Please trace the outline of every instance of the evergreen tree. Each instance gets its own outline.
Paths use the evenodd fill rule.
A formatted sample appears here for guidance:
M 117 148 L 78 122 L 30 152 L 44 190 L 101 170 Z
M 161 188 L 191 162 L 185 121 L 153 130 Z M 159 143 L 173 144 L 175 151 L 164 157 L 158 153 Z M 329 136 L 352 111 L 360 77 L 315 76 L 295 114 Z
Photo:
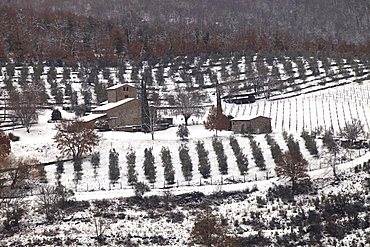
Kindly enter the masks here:
M 118 80 L 122 83 L 126 81 L 125 80 L 124 76 L 126 72 L 126 66 L 124 62 L 123 64 L 122 64 L 118 67 L 117 76 Z
M 58 160 L 56 164 L 56 171 L 59 175 L 60 174 L 64 173 L 64 162 L 60 160 Z
M 149 107 L 147 95 L 146 83 L 143 79 L 141 82 L 141 93 L 140 98 L 141 96 L 141 101 L 142 127 L 143 131 L 147 133 L 148 132 L 151 130 L 151 115 Z
M 27 66 L 23 66 L 21 70 L 21 74 L 18 82 L 21 87 L 23 87 L 28 83 L 27 79 L 28 81 L 29 70 Z
M 179 154 L 181 165 L 183 175 L 186 181 L 190 181 L 192 179 L 192 175 L 193 167 L 191 159 L 189 153 L 189 149 L 186 145 L 182 144 L 181 145 L 179 148 Z
M 101 103 L 107 100 L 107 96 L 106 85 L 102 83 L 96 83 L 94 87 L 94 90 L 96 95 L 97 103 Z
M 199 85 L 200 87 L 204 85 L 204 74 L 200 71 L 198 71 L 195 75 L 195 81 L 197 85 L 198 83 L 198 87 Z
M 62 89 L 61 88 L 57 88 L 55 92 L 54 99 L 55 97 L 55 103 L 58 105 L 63 105 L 64 101 L 64 93 Z
M 55 66 L 51 66 L 49 69 L 49 70 L 47 74 L 47 79 L 50 84 L 51 81 L 55 81 L 57 77 L 57 72 Z
M 102 72 L 103 78 L 107 80 L 108 79 L 110 78 L 110 69 L 108 68 L 104 68 Z
M 13 78 L 15 74 L 15 65 L 12 63 L 8 63 L 6 66 L 6 73 L 8 78 Z
M 109 153 L 109 178 L 111 182 L 115 183 L 120 178 L 119 161 L 119 154 L 117 153 L 115 149 L 111 149 Z
M 90 161 L 94 171 L 94 177 L 96 178 L 98 174 L 97 173 L 97 168 L 100 167 L 100 153 L 98 152 L 93 152 L 91 156 L 91 160 Z
M 78 96 L 76 91 L 72 90 L 70 98 L 71 109 L 75 109 L 75 108 L 78 104 Z
M 290 134 L 285 140 L 287 144 L 288 148 L 291 152 L 298 153 L 296 154 L 302 155 L 300 149 L 299 143 L 295 140 L 294 139 L 293 135 Z
M 175 173 L 172 162 L 172 158 L 170 152 L 170 151 L 168 148 L 162 147 L 161 152 L 161 156 L 162 162 L 164 169 L 164 177 L 167 183 L 169 184 L 173 184 L 175 179 L 174 174 L 175 176 Z
M 144 153 L 144 163 L 143 167 L 144 169 L 144 174 L 147 179 L 148 179 L 150 183 L 154 183 L 156 180 L 156 169 L 154 165 L 155 159 L 154 161 L 154 157 L 152 153 L 153 148 L 145 148 Z
M 62 118 L 62 116 L 60 110 L 56 108 L 56 109 L 53 110 L 51 116 L 51 120 L 55 121 L 57 120 L 61 120 Z
M 199 159 L 198 167 L 199 171 L 202 176 L 202 177 L 206 179 L 210 177 L 210 170 L 211 168 L 208 156 L 209 152 L 205 149 L 203 141 L 198 141 L 196 144 L 196 148 L 198 155 L 198 161 Z
M 128 170 L 127 174 L 128 184 L 131 185 L 136 184 L 138 180 L 137 178 L 136 165 L 135 167 L 136 159 L 136 152 L 131 149 L 127 152 L 126 156 L 127 164 L 127 170 Z
M 228 174 L 228 170 L 227 157 L 225 154 L 223 145 L 221 140 L 217 139 L 218 138 L 213 138 L 212 142 L 213 148 L 217 156 L 218 166 L 219 164 L 219 170 L 222 175 L 224 175 Z
M 304 140 L 305 141 L 305 145 L 307 149 L 311 155 L 318 155 L 318 150 L 317 145 L 315 139 L 315 137 L 309 134 L 307 131 L 303 130 L 301 134 L 301 136 Z
M 89 84 L 85 83 L 82 84 L 81 92 L 80 90 L 82 97 L 83 95 L 84 104 L 89 107 L 90 105 L 91 107 L 92 96 Z
M 164 86 L 165 79 L 164 78 L 164 68 L 165 67 L 162 66 L 158 67 L 158 68 L 155 75 L 157 85 L 160 86 Z
M 189 131 L 186 125 L 181 124 L 181 125 L 178 126 L 178 131 L 177 129 L 176 135 L 182 140 L 188 139 L 187 138 L 189 135 Z
M 265 161 L 263 156 L 262 151 L 259 145 L 254 139 L 253 136 L 250 135 L 249 137 L 250 143 L 252 150 L 253 157 L 257 167 L 259 167 L 260 170 L 266 170 L 266 166 Z
M 230 136 L 230 145 L 232 148 L 235 155 L 237 164 L 241 175 L 244 175 L 248 170 L 248 161 L 247 157 L 242 151 L 237 140 L 234 136 Z
M 276 164 L 282 161 L 282 159 L 283 153 L 280 147 L 272 137 L 268 134 L 267 133 L 265 137 L 267 142 L 270 146 L 271 153 L 275 163 Z
M 69 68 L 65 67 L 63 69 L 63 79 L 66 80 L 70 80 L 70 78 L 71 70 Z
M 65 84 L 65 88 L 64 92 L 65 96 L 69 96 L 69 98 L 72 94 L 72 88 L 71 83 L 67 83 Z

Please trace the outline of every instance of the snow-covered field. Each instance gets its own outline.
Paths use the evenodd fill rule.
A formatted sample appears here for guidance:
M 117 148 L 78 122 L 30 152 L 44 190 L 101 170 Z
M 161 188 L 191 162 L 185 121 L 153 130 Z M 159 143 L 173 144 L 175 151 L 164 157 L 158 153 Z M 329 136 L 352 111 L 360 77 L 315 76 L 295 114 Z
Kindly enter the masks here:
M 370 86 L 368 82 L 362 85 L 350 84 L 339 87 L 297 96 L 289 99 L 271 100 L 262 100 L 252 104 L 237 105 L 224 103 L 224 109 L 226 113 L 235 117 L 246 115 L 247 116 L 258 116 L 260 115 L 272 118 L 272 126 L 275 132 L 284 131 L 295 133 L 299 133 L 304 129 L 307 131 L 312 131 L 318 128 L 329 129 L 333 129 L 335 133 L 339 133 L 346 123 L 352 123 L 353 119 L 357 119 L 361 121 L 366 131 L 370 132 Z

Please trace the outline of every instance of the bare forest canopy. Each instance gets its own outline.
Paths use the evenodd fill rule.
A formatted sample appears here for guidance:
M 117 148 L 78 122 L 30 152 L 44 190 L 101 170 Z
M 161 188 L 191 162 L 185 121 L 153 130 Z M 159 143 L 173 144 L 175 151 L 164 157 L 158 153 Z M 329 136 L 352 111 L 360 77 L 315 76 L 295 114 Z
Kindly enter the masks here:
M 59 60 L 72 64 L 78 61 L 103 61 L 110 63 L 124 59 L 139 59 L 158 58 L 181 55 L 218 54 L 234 52 L 255 52 L 263 50 L 275 51 L 328 52 L 370 54 L 370 0 L 281 0 L 277 1 L 263 0 L 113 0 L 0 0 L 0 57 L 4 60 L 11 58 L 20 63 L 40 59 L 52 61 Z

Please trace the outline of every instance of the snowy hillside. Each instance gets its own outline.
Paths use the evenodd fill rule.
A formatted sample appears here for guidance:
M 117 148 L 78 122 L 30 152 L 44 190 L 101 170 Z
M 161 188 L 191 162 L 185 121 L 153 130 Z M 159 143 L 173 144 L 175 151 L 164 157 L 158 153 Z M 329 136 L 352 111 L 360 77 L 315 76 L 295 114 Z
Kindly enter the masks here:
M 29 133 L 17 123 L 14 127 L 6 127 L 6 132 L 20 137 L 19 141 L 11 142 L 12 155 L 36 159 L 42 164 L 36 180 L 26 180 L 27 189 L 24 194 L 10 195 L 10 200 L 0 201 L 9 207 L 1 208 L 0 246 L 56 246 L 71 245 L 94 246 L 98 244 L 109 246 L 187 246 L 194 236 L 194 226 L 210 207 L 226 237 L 240 244 L 226 246 L 366 246 L 369 242 L 369 183 L 370 154 L 368 148 L 370 125 L 370 97 L 368 60 L 344 59 L 319 59 L 308 57 L 265 57 L 259 54 L 222 58 L 182 57 L 153 64 L 125 64 L 118 68 L 55 67 L 43 65 L 13 68 L 9 65 L 1 69 L 0 80 L 4 88 L 2 126 L 7 126 L 11 120 L 11 110 L 6 109 L 8 92 L 15 88 L 22 90 L 27 81 L 33 81 L 38 75 L 49 97 L 45 109 L 40 109 L 38 123 L 33 124 Z M 137 86 L 142 77 L 147 79 L 152 104 L 170 107 L 170 99 L 177 87 L 188 88 L 206 94 L 204 113 L 190 117 L 188 129 L 191 135 L 183 141 L 176 134 L 179 124 L 184 122 L 183 117 L 171 111 L 160 109 L 161 116 L 173 117 L 175 126 L 162 131 L 155 131 L 153 141 L 150 134 L 110 131 L 98 132 L 101 142 L 80 163 L 66 159 L 71 157 L 63 156 L 54 141 L 56 123 L 50 123 L 52 108 L 57 107 L 65 119 L 73 119 L 78 111 L 76 106 L 82 107 L 85 112 L 105 98 L 101 94 L 108 85 L 127 82 Z M 215 88 L 219 82 L 223 96 L 237 97 L 253 91 L 257 102 L 247 104 L 221 103 L 224 113 L 233 117 L 268 116 L 272 121 L 272 133 L 268 135 L 242 135 L 227 131 L 215 132 L 206 130 L 201 123 L 206 119 L 209 105 L 216 104 Z M 290 153 L 292 143 L 298 146 L 298 153 L 307 164 L 307 173 L 310 181 L 304 180 L 295 192 L 291 190 L 289 180 L 278 175 L 276 152 Z M 334 155 L 323 142 L 324 134 L 331 129 L 336 142 L 340 144 L 340 133 L 356 119 L 361 121 L 364 131 L 356 140 L 361 144 L 355 148 L 339 146 Z M 128 180 L 128 153 L 135 153 L 134 171 L 137 175 L 137 180 L 148 185 L 150 190 L 138 197 L 136 188 Z M 44 190 L 64 185 L 63 196 L 64 204 L 55 208 L 49 205 Z M 165 147 L 169 150 L 174 173 L 173 183 L 167 181 L 162 153 Z M 145 166 L 145 150 L 150 150 L 154 158 L 154 181 L 149 180 Z M 207 161 L 210 166 L 209 176 L 204 176 L 200 164 L 199 143 L 204 145 Z M 110 154 L 114 151 L 118 156 L 118 169 L 113 177 Z M 188 150 L 189 162 L 185 164 L 179 150 Z M 98 165 L 93 162 L 93 157 L 99 157 Z M 56 216 L 48 217 L 51 210 Z M 16 208 L 9 214 L 8 208 Z M 235 142 L 241 149 L 236 151 Z M 10 218 L 19 214 L 19 219 Z

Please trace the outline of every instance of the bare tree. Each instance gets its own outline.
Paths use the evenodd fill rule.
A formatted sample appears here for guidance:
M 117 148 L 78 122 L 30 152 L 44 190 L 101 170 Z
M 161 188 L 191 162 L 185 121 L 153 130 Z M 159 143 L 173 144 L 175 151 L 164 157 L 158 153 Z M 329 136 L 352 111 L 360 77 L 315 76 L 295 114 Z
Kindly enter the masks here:
M 0 217 L 3 219 L 2 224 L 4 226 L 4 230 L 9 231 L 14 231 L 14 229 L 20 230 L 20 220 L 23 218 L 27 211 L 26 210 L 25 204 L 23 198 L 23 194 L 18 193 L 14 195 L 14 191 L 10 192 L 8 192 L 5 197 L 0 196 Z
M 331 165 L 333 170 L 333 174 L 336 179 L 339 180 L 336 169 L 336 157 L 339 151 L 339 146 L 334 139 L 333 132 L 329 130 L 325 132 L 322 140 L 323 142 L 323 146 L 328 149 L 328 150 L 331 155 L 330 157 L 331 161 Z M 334 156 L 333 158 L 332 160 L 332 156 Z
M 178 87 L 175 92 L 174 99 L 175 112 L 179 115 L 182 115 L 184 118 L 185 124 L 187 127 L 189 118 L 193 115 L 198 115 L 202 113 L 203 112 L 203 108 L 202 104 L 204 101 L 204 95 L 202 95 L 199 91 L 188 89 L 190 88 L 182 88 Z
M 234 238 L 229 235 L 227 225 L 225 222 L 226 220 L 216 215 L 210 206 L 206 205 L 204 209 L 197 214 L 194 225 L 190 234 L 190 246 L 202 246 L 213 247 L 220 246 L 231 247 L 238 246 Z
M 341 136 L 347 139 L 352 143 L 358 138 L 363 135 L 364 135 L 364 126 L 361 122 L 361 121 L 357 119 L 353 119 L 352 123 L 348 122 L 347 121 L 344 127 L 341 131 Z
M 94 128 L 94 124 L 86 123 L 80 120 L 76 119 L 72 121 L 64 121 L 57 125 L 56 124 L 57 133 L 54 138 L 55 141 L 62 154 L 67 155 L 72 155 L 73 159 L 77 159 L 81 157 L 85 153 L 91 152 L 93 147 L 98 145 L 99 141 L 99 137 Z
M 99 244 L 103 243 L 105 238 L 104 236 L 105 232 L 108 228 L 108 223 L 101 218 L 94 217 L 93 219 L 93 223 L 94 227 L 95 237 Z
M 34 88 L 33 88 L 28 85 L 27 84 L 22 92 L 16 91 L 11 92 L 9 96 L 10 96 L 10 107 L 13 111 L 14 115 L 18 118 L 22 125 L 26 128 L 28 133 L 30 132 L 31 124 L 37 122 L 38 118 L 37 105 L 40 103 L 37 96 L 37 93 Z
M 5 184 L 8 183 L 11 189 L 18 187 L 21 187 L 27 179 L 31 177 L 34 166 L 39 162 L 35 159 L 32 159 L 24 157 L 20 157 L 8 156 L 8 158 L 4 160 L 4 161 L 0 163 L 0 169 L 2 177 L 2 181 L 1 184 Z
M 289 178 L 291 183 L 292 191 L 292 198 L 294 198 L 294 193 L 296 189 L 297 183 L 298 181 L 303 179 L 308 178 L 308 173 L 307 175 L 308 167 L 307 169 L 308 163 L 303 157 L 301 153 L 291 150 L 289 150 L 284 153 L 280 162 L 276 164 L 275 171 L 278 176 L 281 176 Z
M 47 220 L 49 221 L 53 221 L 59 217 L 64 206 L 68 198 L 64 187 L 60 185 L 56 186 L 44 186 L 40 188 L 38 199 L 38 203 L 40 208 L 45 215 Z

